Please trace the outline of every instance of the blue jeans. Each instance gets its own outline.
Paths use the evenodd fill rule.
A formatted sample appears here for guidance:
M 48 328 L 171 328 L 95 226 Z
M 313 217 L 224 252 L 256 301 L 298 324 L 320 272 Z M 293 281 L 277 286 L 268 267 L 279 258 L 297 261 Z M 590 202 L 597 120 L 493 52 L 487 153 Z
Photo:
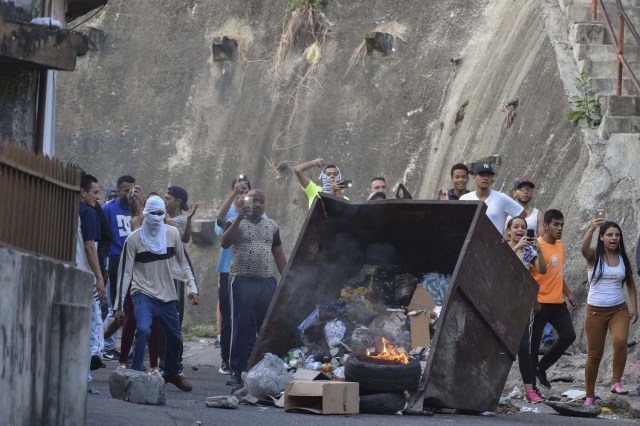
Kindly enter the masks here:
M 180 356 L 183 344 L 178 314 L 175 301 L 163 302 L 148 296 L 139 291 L 131 293 L 136 321 L 136 331 L 132 370 L 144 371 L 144 357 L 148 341 L 151 331 L 151 325 L 154 318 L 159 318 L 165 329 L 166 340 L 164 360 L 164 370 L 165 376 L 177 376 L 180 372 Z

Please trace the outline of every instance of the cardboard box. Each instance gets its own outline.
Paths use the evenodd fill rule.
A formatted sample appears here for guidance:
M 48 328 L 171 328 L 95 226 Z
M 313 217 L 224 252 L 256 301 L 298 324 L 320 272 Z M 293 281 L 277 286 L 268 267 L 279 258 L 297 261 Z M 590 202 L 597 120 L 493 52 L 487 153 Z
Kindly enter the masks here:
M 410 316 L 410 323 L 412 347 L 414 349 L 419 347 L 430 348 L 430 337 L 429 324 L 432 312 L 436 305 L 435 301 L 429 292 L 420 286 L 418 285 L 415 290 L 409 306 L 409 311 L 422 311 Z
M 285 411 L 299 410 L 319 414 L 359 414 L 359 383 L 351 382 L 319 381 L 293 381 L 285 386 L 285 394 L 284 407 Z
M 302 369 L 297 369 L 292 378 L 293 381 L 309 381 L 322 380 L 327 381 L 331 378 L 321 371 L 312 370 L 308 369 L 300 368 Z

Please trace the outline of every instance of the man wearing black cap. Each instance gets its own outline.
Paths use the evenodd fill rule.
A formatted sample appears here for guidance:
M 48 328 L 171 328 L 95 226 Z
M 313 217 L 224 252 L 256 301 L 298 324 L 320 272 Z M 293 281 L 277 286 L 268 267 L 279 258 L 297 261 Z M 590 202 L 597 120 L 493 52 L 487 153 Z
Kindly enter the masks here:
M 525 220 L 527 224 L 527 228 L 534 230 L 536 236 L 541 236 L 544 232 L 544 214 L 536 208 L 530 205 L 533 195 L 533 190 L 535 187 L 534 183 L 529 178 L 518 178 L 514 183 L 512 196 L 525 210 L 526 215 Z
M 473 170 L 475 186 L 475 191 L 465 194 L 460 197 L 460 201 L 483 201 L 487 206 L 486 214 L 494 225 L 500 234 L 504 234 L 505 223 L 508 216 L 525 218 L 526 210 L 514 200 L 505 194 L 498 191 L 491 190 L 495 174 L 490 164 L 486 163 L 477 163 Z
M 188 243 L 191 237 L 191 220 L 199 205 L 198 203 L 194 203 L 190 208 L 188 205 L 188 194 L 186 190 L 179 186 L 170 186 L 167 190 L 164 198 L 167 214 L 169 217 L 169 224 L 177 228 L 183 243 Z M 172 269 L 178 297 L 177 306 L 179 315 L 180 325 L 182 325 L 184 314 L 184 285 L 186 281 L 174 264 Z M 185 249 L 186 259 L 195 278 L 195 275 L 191 262 Z M 189 293 L 197 293 L 197 287 L 189 288 Z M 187 210 L 187 215 L 182 213 Z

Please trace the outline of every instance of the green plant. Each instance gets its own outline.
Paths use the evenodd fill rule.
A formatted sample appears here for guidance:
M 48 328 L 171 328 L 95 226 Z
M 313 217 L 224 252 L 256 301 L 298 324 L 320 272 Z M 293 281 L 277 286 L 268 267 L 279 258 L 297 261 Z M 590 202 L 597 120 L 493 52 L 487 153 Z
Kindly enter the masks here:
M 287 5 L 287 9 L 290 13 L 301 7 L 307 6 L 308 5 L 320 8 L 324 7 L 326 0 L 289 0 Z
M 571 101 L 572 105 L 572 110 L 566 116 L 566 120 L 583 128 L 592 128 L 598 126 L 602 119 L 601 106 L 596 96 L 591 92 L 587 75 L 583 73 L 578 79 L 578 83 L 576 87 L 580 92 L 580 96 L 573 96 Z

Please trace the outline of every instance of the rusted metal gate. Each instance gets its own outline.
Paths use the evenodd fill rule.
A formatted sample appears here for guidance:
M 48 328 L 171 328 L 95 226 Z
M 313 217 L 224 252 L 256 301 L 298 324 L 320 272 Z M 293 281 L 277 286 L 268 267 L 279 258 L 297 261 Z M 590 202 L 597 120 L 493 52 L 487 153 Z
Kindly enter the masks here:
M 249 368 L 261 359 L 267 351 L 281 356 L 299 344 L 297 327 L 318 304 L 325 304 L 337 298 L 346 281 L 365 264 L 397 264 L 414 270 L 452 274 L 436 332 L 431 341 L 431 350 L 419 390 L 412 398 L 412 404 L 422 399 L 428 407 L 442 407 L 476 411 L 491 411 L 495 409 L 524 332 L 538 287 L 530 274 L 485 214 L 486 206 L 480 202 L 448 201 L 386 200 L 363 204 L 347 203 L 337 198 L 322 195 L 311 208 L 277 290 L 249 361 Z
M 0 159 L 0 186 L 2 193 L 0 204 L 0 245 L 11 247 L 22 251 L 52 258 L 69 263 L 75 263 L 75 241 L 78 222 L 80 171 L 76 166 L 64 165 L 59 161 L 27 151 L 14 143 L 5 142 Z

